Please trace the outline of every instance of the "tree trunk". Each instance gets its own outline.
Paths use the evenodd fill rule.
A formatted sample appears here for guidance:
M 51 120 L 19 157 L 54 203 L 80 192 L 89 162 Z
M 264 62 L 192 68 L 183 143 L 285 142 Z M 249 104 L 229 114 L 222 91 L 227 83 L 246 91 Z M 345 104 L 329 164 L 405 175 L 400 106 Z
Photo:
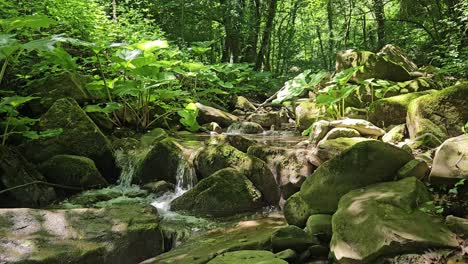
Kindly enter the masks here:
M 261 6 L 260 0 L 250 0 L 249 5 L 250 13 L 251 17 L 250 21 L 251 29 L 249 32 L 247 43 L 247 46 L 243 60 L 245 62 L 252 63 L 256 63 L 257 49 L 260 30 L 261 14 Z
M 323 67 L 328 67 L 328 60 L 324 50 L 324 47 L 321 35 L 320 27 L 318 25 L 316 29 L 319 42 L 320 49 L 323 61 Z
M 333 26 L 333 4 L 332 0 L 328 0 L 327 7 L 327 15 L 328 25 L 329 35 L 328 60 L 328 64 L 325 66 L 329 69 L 333 68 L 332 67 L 332 61 L 334 57 L 334 49 L 335 43 L 334 39 Z
M 265 27 L 262 38 L 262 40 L 259 52 L 257 56 L 255 67 L 256 70 L 261 70 L 264 65 L 266 56 L 269 48 L 271 32 L 272 32 L 274 19 L 276 14 L 277 0 L 270 0 L 269 3 L 268 10 L 267 19 Z
M 386 43 L 385 36 L 385 20 L 384 5 L 383 0 L 374 0 L 374 2 L 373 9 L 377 24 L 377 35 L 378 41 L 377 39 L 378 47 L 376 47 L 380 50 L 385 44 Z
M 113 16 L 113 20 L 116 21 L 118 20 L 117 11 L 117 0 L 112 0 L 112 4 L 113 12 L 112 11 Z

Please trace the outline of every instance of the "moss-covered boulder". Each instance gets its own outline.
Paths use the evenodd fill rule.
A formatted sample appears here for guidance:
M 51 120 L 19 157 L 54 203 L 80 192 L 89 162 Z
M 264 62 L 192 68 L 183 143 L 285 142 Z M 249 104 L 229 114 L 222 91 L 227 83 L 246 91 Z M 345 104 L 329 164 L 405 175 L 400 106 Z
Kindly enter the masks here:
M 230 135 L 218 135 L 210 137 L 210 139 L 206 141 L 207 146 L 208 145 L 217 145 L 228 144 L 239 150 L 243 152 L 247 152 L 248 148 L 251 146 L 258 144 L 258 142 L 254 140 L 241 135 L 234 135 L 228 134 Z
M 84 189 L 98 188 L 108 185 L 107 181 L 102 176 L 92 160 L 86 157 L 70 155 L 56 155 L 39 166 L 39 170 L 46 178 L 50 182 L 67 186 L 78 187 Z
M 0 207 L 35 207 L 46 206 L 56 198 L 56 194 L 53 188 L 49 186 L 41 184 L 33 184 L 33 182 L 40 181 L 45 182 L 46 180 L 34 167 L 31 163 L 30 163 L 15 149 L 5 146 L 0 146 L 0 193 L 6 189 L 15 188 L 7 192 L 0 194 Z M 22 186 L 24 187 L 14 188 L 18 186 Z
M 431 94 L 420 97 L 410 103 L 408 107 L 407 124 L 411 139 L 421 141 L 423 145 L 431 147 L 436 147 L 450 137 L 454 137 L 463 134 L 462 128 L 468 120 L 468 104 L 465 102 L 468 97 L 468 81 L 457 85 L 453 86 Z
M 362 135 L 355 129 L 349 128 L 345 128 L 337 127 L 339 128 L 334 128 L 329 131 L 323 139 L 324 140 L 328 140 L 340 138 L 346 138 L 359 137 Z
M 182 147 L 171 138 L 166 138 L 154 144 L 139 166 L 133 178 L 133 183 L 143 184 L 155 181 L 156 180 L 163 180 L 173 184 L 177 184 L 179 180 L 183 186 L 187 186 L 193 184 L 193 173 L 191 168 L 183 153 Z
M 286 220 L 291 224 L 304 227 L 309 216 L 315 214 L 331 214 L 336 211 L 339 199 L 345 194 L 352 190 L 376 183 L 393 180 L 398 170 L 413 158 L 411 154 L 399 148 L 389 144 L 373 140 L 361 142 L 356 144 L 346 151 L 321 165 L 311 176 L 306 179 L 299 192 L 295 194 L 287 200 L 284 208 Z
M 453 248 L 459 246 L 455 236 L 443 223 L 440 218 L 432 216 L 421 211 L 419 207 L 430 200 L 430 194 L 423 183 L 413 177 L 394 182 L 381 183 L 352 191 L 341 198 L 337 210 L 332 219 L 333 235 L 330 249 L 339 263 L 375 263 L 379 257 L 407 253 L 416 253 L 435 248 Z
M 397 175 L 397 179 L 401 179 L 409 177 L 414 177 L 420 180 L 424 179 L 429 173 L 429 167 L 427 163 L 425 161 L 417 159 L 414 159 L 405 164 L 403 167 L 398 170 Z
M 34 114 L 41 114 L 47 111 L 53 104 L 57 100 L 66 97 L 72 98 L 81 104 L 82 104 L 96 98 L 90 94 L 86 88 L 86 84 L 88 81 L 87 77 L 72 73 L 65 73 L 58 75 L 50 75 L 43 79 L 34 81 L 29 88 L 31 93 L 41 98 L 28 103 L 29 107 Z
M 312 151 L 307 149 L 290 149 L 279 147 L 275 147 L 257 144 L 250 147 L 247 153 L 259 158 L 265 162 L 266 162 L 273 174 L 280 188 L 282 197 L 286 199 L 296 192 L 299 191 L 300 187 L 307 177 L 317 168 L 312 164 L 311 159 L 313 155 Z
M 242 250 L 271 250 L 271 236 L 273 232 L 285 226 L 284 218 L 277 214 L 273 214 L 266 217 L 255 217 L 247 219 L 233 221 L 227 225 L 196 236 L 192 236 L 184 243 L 168 252 L 143 262 L 140 264 L 204 264 L 221 254 L 228 252 Z M 245 262 L 235 262 L 240 264 Z
M 89 190 L 82 192 L 70 197 L 66 200 L 57 205 L 53 206 L 53 208 L 61 209 L 64 208 L 70 209 L 79 208 L 105 208 L 118 206 L 148 203 L 153 200 L 147 200 L 148 196 L 148 192 L 135 186 L 127 187 L 116 185 L 118 186 L 106 187 L 107 188 Z
M 218 256 L 212 260 L 207 263 L 210 264 L 235 264 L 239 263 L 246 264 L 262 264 L 266 263 L 271 264 L 287 264 L 288 262 L 280 258 L 271 252 L 267 251 L 251 250 L 243 250 L 241 251 L 237 251 L 225 253 Z
M 321 242 L 327 243 L 329 242 L 332 236 L 332 215 L 322 214 L 315 214 L 317 215 L 312 215 L 308 218 L 305 229 L 304 229 L 307 233 L 320 239 Z
M 303 131 L 310 127 L 319 117 L 323 115 L 323 112 L 320 106 L 318 106 L 313 102 L 307 101 L 299 103 L 296 107 L 295 111 L 296 119 L 296 124 L 297 130 L 302 132 Z
M 55 129 L 61 129 L 64 131 L 59 135 L 52 138 L 35 140 L 27 143 L 22 146 L 23 154 L 31 161 L 35 163 L 41 163 L 57 155 L 65 154 L 83 156 L 92 159 L 102 175 L 110 182 L 114 182 L 117 178 L 118 172 L 115 165 L 115 161 L 112 152 L 112 147 L 110 142 L 97 126 L 93 122 L 80 107 L 75 100 L 68 98 L 64 98 L 56 101 L 52 106 L 41 118 L 39 124 L 40 130 Z
M 264 130 L 262 126 L 256 123 L 252 122 L 237 122 L 239 123 L 234 123 L 229 126 L 227 130 L 227 133 L 236 134 L 259 134 L 264 132 Z
M 318 143 L 315 149 L 314 153 L 320 161 L 322 163 L 333 158 L 351 147 L 357 143 L 369 140 L 370 139 L 359 137 L 354 137 L 352 138 L 339 138 L 327 140 L 323 140 Z
M 352 67 L 364 66 L 363 71 L 357 72 L 353 78 L 356 81 L 369 79 L 371 78 L 395 81 L 406 81 L 411 79 L 409 72 L 404 67 L 397 63 L 369 51 L 347 50 L 337 54 L 336 63 L 336 73 Z
M 142 186 L 142 189 L 147 191 L 156 195 L 163 195 L 164 193 L 171 192 L 175 191 L 176 187 L 174 184 L 164 181 L 158 181 L 154 182 L 151 182 L 146 184 Z
M 436 91 L 434 90 L 428 91 L 411 93 L 390 97 L 378 100 L 372 103 L 369 108 L 369 121 L 379 126 L 383 127 L 387 127 L 391 125 L 397 125 L 405 123 L 407 114 L 408 105 L 414 100 L 422 96 Z
M 37 210 L 31 209 L 0 209 L 0 247 L 0 261 L 7 263 L 68 263 L 72 264 L 111 263 L 133 264 L 163 252 L 163 239 L 158 225 L 159 219 L 155 208 L 136 205 L 102 209 Z
M 196 103 L 196 106 L 199 111 L 198 114 L 199 112 L 197 119 L 200 124 L 204 124 L 214 122 L 218 123 L 221 127 L 226 127 L 230 125 L 235 122 L 236 122 L 240 121 L 238 117 L 218 109 L 208 106 L 204 105 L 200 103 Z
M 437 149 L 430 174 L 430 180 L 432 184 L 453 186 L 459 181 L 463 179 L 468 179 L 468 135 L 466 134 L 447 140 Z
M 276 128 L 280 128 L 283 123 L 287 123 L 288 122 L 288 118 L 285 112 L 283 111 L 274 111 L 270 112 L 260 113 L 255 113 L 247 117 L 247 121 L 254 122 L 259 124 L 264 128 L 269 129 L 273 126 Z
M 262 194 L 263 198 L 268 205 L 277 205 L 280 198 L 280 192 L 278 186 L 272 173 L 265 162 L 257 158 L 242 152 L 239 150 L 229 145 L 221 144 L 207 146 L 199 152 L 194 161 L 198 176 L 205 178 L 219 170 L 230 167 L 239 170 L 241 174 L 245 175 Z
M 446 217 L 445 222 L 449 229 L 451 230 L 459 236 L 467 240 L 468 236 L 468 219 L 464 218 L 457 217 L 452 215 L 450 215 Z
M 195 187 L 176 199 L 171 204 L 171 210 L 184 211 L 197 215 L 218 217 L 229 216 L 241 213 L 255 211 L 262 207 L 263 203 L 262 198 L 262 194 L 258 191 L 250 180 L 238 171 L 231 168 L 227 168 L 218 171 L 212 175 L 200 181 Z
M 279 229 L 272 234 L 271 241 L 273 252 L 279 252 L 288 249 L 292 249 L 298 252 L 303 252 L 309 247 L 313 245 L 318 244 L 318 241 L 311 235 L 307 233 L 299 227 L 292 225 Z
M 409 72 L 413 72 L 418 70 L 418 68 L 416 64 L 408 58 L 408 56 L 398 47 L 390 44 L 386 44 L 379 52 L 378 55 L 383 56 L 392 61 L 400 65 L 404 68 Z

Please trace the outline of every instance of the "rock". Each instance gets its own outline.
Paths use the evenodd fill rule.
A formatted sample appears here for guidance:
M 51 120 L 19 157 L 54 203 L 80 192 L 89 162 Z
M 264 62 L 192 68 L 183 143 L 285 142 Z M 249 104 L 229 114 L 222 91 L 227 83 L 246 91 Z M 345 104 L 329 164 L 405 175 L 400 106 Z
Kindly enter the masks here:
M 314 238 L 314 237 L 310 235 L 300 228 L 291 224 L 290 226 L 285 227 L 278 230 L 272 234 L 271 241 L 273 252 L 279 252 L 288 249 L 292 249 L 298 252 L 301 252 L 305 250 L 310 246 L 318 243 Z
M 320 106 L 318 106 L 313 102 L 305 101 L 307 102 L 302 102 L 298 104 L 295 110 L 296 120 L 296 124 L 297 130 L 302 132 L 308 128 L 315 122 L 320 118 L 323 113 Z
M 278 147 L 274 147 L 263 145 L 254 145 L 249 148 L 247 153 L 256 157 L 257 157 L 266 162 L 273 174 L 281 190 L 282 197 L 286 199 L 299 190 L 300 187 L 305 180 L 316 168 L 311 162 L 312 156 L 312 151 L 305 149 L 289 149 Z
M 407 124 L 411 139 L 422 141 L 422 144 L 431 147 L 436 147 L 450 137 L 454 137 L 463 134 L 462 128 L 468 119 L 468 104 L 465 102 L 468 97 L 468 82 L 463 83 L 444 89 L 438 92 L 420 97 L 410 103 L 408 107 Z
M 240 110 L 247 111 L 256 111 L 257 109 L 248 99 L 242 96 L 237 96 L 235 106 L 235 108 Z
M 217 145 L 228 144 L 243 152 L 247 152 L 247 151 L 250 146 L 258 144 L 257 141 L 250 139 L 240 135 L 218 135 L 210 138 L 206 143 L 206 144 L 211 145 Z
M 229 216 L 241 213 L 255 211 L 262 207 L 262 194 L 255 187 L 251 181 L 240 172 L 231 168 L 228 168 L 217 171 L 212 175 L 201 180 L 195 187 L 176 199 L 171 204 L 171 209 L 178 211 L 187 211 L 196 215 L 220 217 Z
M 280 128 L 282 124 L 283 123 L 287 123 L 288 121 L 288 117 L 281 111 L 277 112 L 257 113 L 252 114 L 248 117 L 247 118 L 248 121 L 253 122 L 259 124 L 264 128 L 270 128 L 273 126 L 276 128 Z
M 359 137 L 361 136 L 359 132 L 357 130 L 350 128 L 344 128 L 338 127 L 340 128 L 334 128 L 328 132 L 324 138 L 321 140 L 328 140 L 340 138 L 348 138 Z
M 397 173 L 397 177 L 398 179 L 402 179 L 408 177 L 414 177 L 421 180 L 425 178 L 429 173 L 429 168 L 428 164 L 424 161 L 416 159 L 410 161 L 401 168 L 399 169 Z
M 263 127 L 260 125 L 256 123 L 252 122 L 242 122 L 238 123 L 234 123 L 229 126 L 227 130 L 227 133 L 236 134 L 259 134 L 264 132 Z
M 432 90 L 430 91 L 418 92 L 399 95 L 391 97 L 381 99 L 373 102 L 369 107 L 369 121 L 373 123 L 382 127 L 387 127 L 391 125 L 398 125 L 406 122 L 406 120 L 408 105 L 414 100 L 424 95 L 428 95 L 436 90 Z
M 447 215 L 445 222 L 449 229 L 461 237 L 467 240 L 468 236 L 468 219 L 452 216 L 454 215 L 449 215 L 448 217 Z
M 140 264 L 205 264 L 217 256 L 230 251 L 243 250 L 271 250 L 271 234 L 285 225 L 283 216 L 277 215 L 268 215 L 270 216 L 259 218 L 250 218 L 247 220 L 237 221 L 233 224 L 230 224 L 226 227 L 217 228 L 196 236 L 191 236 L 187 241 L 168 252 L 143 262 Z
M 163 180 L 173 184 L 177 184 L 178 180 L 182 180 L 182 186 L 187 186 L 193 184 L 192 170 L 188 162 L 184 156 L 182 147 L 171 138 L 166 138 L 153 145 L 153 146 L 141 163 L 138 168 L 133 179 L 133 183 L 143 184 L 158 180 Z
M 310 139 L 311 143 L 317 143 L 325 137 L 326 135 L 330 130 L 332 128 L 329 121 L 321 120 L 312 124 L 312 126 L 310 128 L 311 132 L 310 133 Z
M 409 72 L 413 72 L 418 70 L 418 68 L 416 64 L 407 57 L 400 48 L 390 44 L 387 44 L 382 48 L 378 54 L 378 55 L 383 56 L 400 65 L 404 68 Z
M 317 156 L 321 163 L 331 159 L 336 156 L 348 149 L 359 142 L 367 141 L 370 139 L 358 137 L 354 137 L 352 138 L 340 138 L 328 140 L 322 140 L 317 146 L 314 151 L 314 154 Z
M 22 151 L 26 158 L 35 163 L 41 163 L 57 155 L 65 154 L 88 157 L 93 161 L 103 177 L 108 181 L 112 183 L 117 179 L 118 173 L 112 151 L 112 145 L 106 137 L 73 99 L 66 98 L 57 100 L 47 112 L 40 118 L 39 127 L 41 131 L 49 129 L 64 129 L 61 134 L 53 138 L 34 140 L 22 145 Z
M 201 178 L 205 178 L 219 170 L 230 167 L 239 170 L 241 174 L 246 176 L 262 194 L 263 197 L 267 204 L 272 205 L 277 205 L 280 198 L 280 192 L 274 177 L 265 162 L 255 157 L 244 153 L 229 145 L 208 145 L 197 154 L 194 163 L 198 174 Z
M 293 250 L 291 249 L 287 249 L 285 250 L 277 253 L 274 255 L 280 259 L 287 261 L 289 263 L 295 263 L 298 257 L 297 253 Z
M 106 132 L 106 134 L 112 132 L 116 125 L 109 115 L 106 114 L 101 112 L 87 112 L 87 114 L 92 120 L 102 131 Z
M 123 207 L 99 209 L 40 210 L 30 209 L 0 209 L 0 233 L 2 237 L 0 241 L 0 261 L 7 263 L 97 263 L 109 264 L 114 263 L 133 264 L 163 252 L 163 238 L 158 226 L 158 218 L 156 208 L 132 205 Z
M 198 108 L 199 112 L 197 119 L 199 123 L 204 124 L 208 123 L 215 122 L 224 127 L 226 127 L 230 125 L 235 122 L 236 122 L 240 121 L 238 117 L 218 109 L 208 106 L 206 106 L 200 103 L 196 103 L 196 107 Z
M 146 184 L 142 186 L 142 189 L 159 196 L 159 195 L 163 195 L 165 193 L 169 192 L 173 192 L 175 189 L 175 185 L 171 183 L 164 181 L 157 181 L 155 182 L 151 182 Z
M 437 82 L 430 78 L 426 77 L 418 77 L 418 78 L 404 82 L 397 83 L 392 86 L 385 88 L 389 91 L 383 96 L 387 97 L 394 96 L 401 94 L 409 94 L 417 92 L 422 92 L 426 91 L 430 93 L 443 88 L 437 83 Z
M 266 263 L 271 264 L 287 264 L 288 262 L 279 258 L 273 253 L 268 251 L 248 250 L 243 250 L 241 251 L 237 251 L 225 253 L 218 256 L 212 260 L 207 263 L 210 264 L 233 264 L 237 263 L 248 264 L 262 264 Z
M 85 157 L 70 155 L 57 155 L 46 161 L 39 166 L 39 170 L 46 178 L 49 182 L 67 186 L 78 187 L 84 189 L 89 189 L 103 187 L 108 185 L 106 179 L 102 177 L 99 171 L 91 159 Z
M 10 147 L 0 145 L 0 191 L 31 183 L 37 181 L 46 181 L 44 177 L 16 150 Z M 31 184 L 18 189 L 14 189 L 6 193 L 0 194 L 0 207 L 37 207 L 46 206 L 56 198 L 56 194 L 53 188 L 46 185 L 36 184 Z
M 329 252 L 329 248 L 322 245 L 314 245 L 310 247 L 307 250 L 301 254 L 299 259 L 299 263 L 316 264 L 327 264 L 329 263 L 327 259 L 328 257 Z
M 116 185 L 118 186 L 108 187 L 104 188 L 85 191 L 75 195 L 69 198 L 61 203 L 57 206 L 54 207 L 58 209 L 67 208 L 105 208 L 124 205 L 140 204 L 149 202 L 146 199 L 148 195 L 148 192 L 137 187 L 137 186 L 124 187 Z
M 337 120 L 330 122 L 331 127 L 349 128 L 357 130 L 361 135 L 366 136 L 374 136 L 378 137 L 384 135 L 385 131 L 382 129 L 365 120 L 355 119 L 344 119 L 340 120 Z
M 331 215 L 323 214 L 318 214 L 314 215 L 311 215 L 308 219 L 306 225 L 305 230 L 308 234 L 319 238 L 321 242 L 327 243 L 331 240 L 332 234 L 332 217 Z
M 363 71 L 358 71 L 352 79 L 356 81 L 360 81 L 372 78 L 395 81 L 406 81 L 411 79 L 409 72 L 402 66 L 390 60 L 385 59 L 384 57 L 368 51 L 351 50 L 347 50 L 337 54 L 336 65 L 336 73 L 352 67 L 364 66 Z
M 143 146 L 149 146 L 162 140 L 170 136 L 168 134 L 165 129 L 159 128 L 155 128 L 145 134 L 141 136 L 140 140 L 140 144 Z
M 357 262 L 362 263 L 375 263 L 379 257 L 406 253 L 415 253 L 432 248 L 456 248 L 458 244 L 454 234 L 437 218 L 420 211 L 418 207 L 431 200 L 430 194 L 422 182 L 412 177 L 395 182 L 381 183 L 352 191 L 343 196 L 340 200 L 337 211 L 332 217 L 333 233 L 331 244 L 331 250 L 338 262 L 343 263 Z
M 386 143 L 395 143 L 403 141 L 405 137 L 406 133 L 406 126 L 405 124 L 401 124 L 394 127 L 389 131 L 382 137 L 382 141 Z
M 289 224 L 293 224 L 301 227 L 305 226 L 307 220 L 310 215 L 317 214 L 331 214 L 335 212 L 340 198 L 349 191 L 375 183 L 393 180 L 398 170 L 409 161 L 413 159 L 412 155 L 401 149 L 392 145 L 377 141 L 371 140 L 358 143 L 334 158 L 323 164 L 310 176 L 305 181 L 302 185 L 300 191 L 289 198 L 286 202 L 284 210 L 286 219 Z
M 71 73 L 64 73 L 59 75 L 51 75 L 41 80 L 33 82 L 29 89 L 30 92 L 36 96 L 40 97 L 40 99 L 31 101 L 28 103 L 29 107 L 34 114 L 39 115 L 45 112 L 53 105 L 56 100 L 67 97 L 72 98 L 81 104 L 88 102 L 96 98 L 90 94 L 86 88 L 87 77 Z
M 202 126 L 206 131 L 211 132 L 215 132 L 219 134 L 223 133 L 222 132 L 222 129 L 220 125 L 219 124 L 215 122 L 211 122 L 203 125 Z
M 446 140 L 438 149 L 436 152 L 430 176 L 430 180 L 432 184 L 441 185 L 452 185 L 452 186 L 462 179 L 468 179 L 468 137 L 466 134 Z
M 114 152 L 118 151 L 127 152 L 137 149 L 139 147 L 140 143 L 137 139 L 126 137 L 125 138 L 121 138 L 113 140 L 112 143 L 112 148 Z

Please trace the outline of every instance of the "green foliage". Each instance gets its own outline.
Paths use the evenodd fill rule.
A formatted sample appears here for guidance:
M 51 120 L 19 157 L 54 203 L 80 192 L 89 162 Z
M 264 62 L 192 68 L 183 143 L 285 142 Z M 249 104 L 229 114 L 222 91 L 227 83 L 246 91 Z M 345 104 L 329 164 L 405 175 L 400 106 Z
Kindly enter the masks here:
M 315 74 L 311 74 L 311 70 L 307 70 L 290 80 L 285 82 L 284 87 L 278 94 L 276 99 L 271 103 L 279 104 L 285 101 L 291 100 L 295 99 L 300 96 L 303 95 L 306 90 L 311 90 L 323 80 L 328 73 L 326 72 L 319 72 Z
M 434 194 L 434 201 L 429 202 L 428 204 L 421 207 L 420 210 L 428 213 L 442 215 L 462 215 L 465 211 L 468 205 L 468 203 L 464 197 L 466 194 L 466 184 L 465 186 L 466 179 L 460 179 L 456 184 L 450 187 L 445 186 L 438 188 L 429 188 Z
M 184 125 L 187 130 L 193 132 L 197 132 L 200 128 L 200 127 L 197 121 L 198 111 L 199 111 L 195 104 L 194 103 L 190 103 L 184 108 L 186 109 L 182 109 L 177 112 L 180 117 L 181 117 L 180 121 L 182 125 Z

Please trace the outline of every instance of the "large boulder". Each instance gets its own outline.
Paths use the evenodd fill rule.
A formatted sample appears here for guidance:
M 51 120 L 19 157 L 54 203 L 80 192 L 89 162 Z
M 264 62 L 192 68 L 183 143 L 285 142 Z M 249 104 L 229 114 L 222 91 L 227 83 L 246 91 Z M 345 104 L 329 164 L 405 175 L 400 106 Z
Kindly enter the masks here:
M 259 134 L 264 132 L 264 130 L 262 126 L 256 123 L 252 122 L 241 122 L 237 123 L 234 123 L 229 126 L 227 130 L 227 133 L 234 134 Z
M 420 206 L 432 200 L 430 194 L 423 183 L 413 177 L 394 182 L 381 183 L 352 191 L 341 198 L 337 211 L 332 218 L 333 235 L 331 245 L 332 252 L 339 263 L 377 263 L 378 257 L 407 253 L 415 253 L 434 248 L 454 248 L 459 246 L 455 236 L 443 223 L 438 217 L 432 216 L 421 211 Z
M 215 122 L 224 127 L 226 127 L 230 125 L 235 122 L 236 122 L 240 121 L 238 117 L 218 109 L 208 106 L 204 105 L 200 103 L 196 103 L 196 106 L 199 110 L 197 119 L 200 124 L 204 124 L 208 123 Z
M 262 194 L 263 197 L 266 202 L 271 205 L 277 205 L 280 198 L 280 192 L 278 186 L 272 173 L 265 162 L 260 159 L 244 153 L 229 145 L 219 144 L 207 146 L 199 152 L 194 161 L 198 176 L 205 178 L 219 170 L 230 167 L 238 170 L 249 179 Z
M 314 237 L 298 227 L 293 225 L 289 225 L 289 226 L 279 229 L 272 234 L 271 241 L 273 252 L 279 252 L 288 249 L 292 249 L 298 252 L 302 252 L 306 250 L 310 246 L 318 244 L 318 241 Z
M 45 182 L 45 179 L 19 152 L 12 148 L 0 145 L 0 207 L 35 207 L 46 206 L 56 198 L 56 194 L 53 188 L 49 186 L 41 184 L 33 184 L 38 181 Z M 11 188 L 15 188 L 7 192 L 1 192 Z
M 336 73 L 352 67 L 364 66 L 363 70 L 357 72 L 353 78 L 356 81 L 360 81 L 372 78 L 395 81 L 406 81 L 411 79 L 409 72 L 402 66 L 397 63 L 369 51 L 347 50 L 337 54 L 336 63 Z
M 252 250 L 240 250 L 242 251 L 237 251 L 225 253 L 218 256 L 206 264 L 232 264 L 236 263 L 249 264 L 288 264 L 285 260 L 281 259 L 270 251 Z
M 194 180 L 192 169 L 184 156 L 182 147 L 171 138 L 166 138 L 157 142 L 156 142 L 141 163 L 138 168 L 133 179 L 133 183 L 144 184 L 158 180 L 163 180 L 173 184 L 180 184 L 185 187 L 189 186 L 193 186 Z
M 400 65 L 404 68 L 409 72 L 413 72 L 418 70 L 418 68 L 416 64 L 408 58 L 408 56 L 398 47 L 390 44 L 386 44 L 379 52 L 378 55 L 383 56 L 392 61 Z
M 319 214 L 315 215 L 311 215 L 308 219 L 304 230 L 309 234 L 319 238 L 322 241 L 328 243 L 330 240 L 332 236 L 332 217 L 331 215 L 323 214 Z
M 376 126 L 370 122 L 366 120 L 358 119 L 351 119 L 347 118 L 347 119 L 336 120 L 329 123 L 332 127 L 341 128 L 349 128 L 357 130 L 361 135 L 366 136 L 372 136 L 377 137 L 381 136 L 385 134 L 384 130 Z
M 186 211 L 196 215 L 220 217 L 229 216 L 241 213 L 255 211 L 262 207 L 262 194 L 255 187 L 251 181 L 237 170 L 231 168 L 227 168 L 218 171 L 212 175 L 200 181 L 195 187 L 176 199 L 171 204 L 171 209 L 178 211 Z
M 300 187 L 307 177 L 310 176 L 316 167 L 312 163 L 311 159 L 312 159 L 313 152 L 307 149 L 291 149 L 261 145 L 254 145 L 249 148 L 247 153 L 259 158 L 267 163 L 275 178 L 281 190 L 282 196 L 285 200 L 286 199 L 296 192 L 299 191 Z
M 97 126 L 93 122 L 80 107 L 75 100 L 68 98 L 64 98 L 56 101 L 52 106 L 41 118 L 39 124 L 40 130 L 55 129 L 63 129 L 62 133 L 56 137 L 31 141 L 22 146 L 23 154 L 31 161 L 35 163 L 41 163 L 57 155 L 64 154 L 74 155 L 87 157 L 94 161 L 101 174 L 110 182 L 114 182 L 117 178 L 118 174 L 112 152 L 112 147 L 110 142 Z
M 438 149 L 436 152 L 430 176 L 431 183 L 441 185 L 453 185 L 463 179 L 468 179 L 468 136 L 467 134 L 446 140 Z
M 407 124 L 411 139 L 415 139 L 430 147 L 436 147 L 450 137 L 454 137 L 463 134 L 462 128 L 468 119 L 468 104 L 465 102 L 468 97 L 468 81 L 457 85 L 453 86 L 431 94 L 420 97 L 410 103 L 408 107 Z
M 399 148 L 389 144 L 373 140 L 358 143 L 346 151 L 321 165 L 313 174 L 306 179 L 299 192 L 290 197 L 286 202 L 284 210 L 286 219 L 288 223 L 304 227 L 307 219 L 311 214 L 331 214 L 336 211 L 339 199 L 345 194 L 352 190 L 376 183 L 393 180 L 398 170 L 409 161 L 413 158 L 411 154 Z
M 323 113 L 320 106 L 318 106 L 313 102 L 307 101 L 299 103 L 296 107 L 295 111 L 296 119 L 296 124 L 297 130 L 302 131 L 303 131 L 310 127 Z
M 70 155 L 56 155 L 39 166 L 39 169 L 49 182 L 67 186 L 77 187 L 83 189 L 99 188 L 108 185 L 107 181 L 102 176 L 91 159 L 85 157 Z
M 369 121 L 379 126 L 383 127 L 387 127 L 391 125 L 397 125 L 405 123 L 406 119 L 408 106 L 410 102 L 424 95 L 434 92 L 434 90 L 431 91 L 417 92 L 390 97 L 378 100 L 372 103 L 369 107 Z
M 340 154 L 346 150 L 350 148 L 357 143 L 369 140 L 370 139 L 359 137 L 354 137 L 350 138 L 339 138 L 327 140 L 323 140 L 319 142 L 313 152 L 321 163 L 331 159 L 336 156 Z
M 163 252 L 163 241 L 156 209 L 137 205 L 103 209 L 38 210 L 32 209 L 0 209 L 0 263 L 68 263 L 72 264 L 93 263 L 112 263 L 133 264 Z

